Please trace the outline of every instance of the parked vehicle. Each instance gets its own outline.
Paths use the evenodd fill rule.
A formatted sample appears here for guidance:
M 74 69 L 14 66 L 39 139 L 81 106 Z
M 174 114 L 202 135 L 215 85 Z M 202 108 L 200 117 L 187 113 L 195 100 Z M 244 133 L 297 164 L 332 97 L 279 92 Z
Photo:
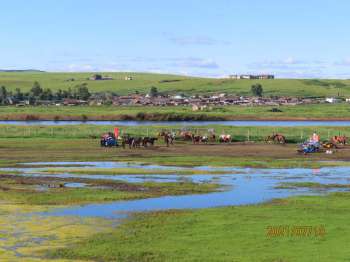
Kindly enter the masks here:
M 103 134 L 101 137 L 100 143 L 101 147 L 109 147 L 118 146 L 118 142 L 114 134 L 110 132 L 109 133 Z

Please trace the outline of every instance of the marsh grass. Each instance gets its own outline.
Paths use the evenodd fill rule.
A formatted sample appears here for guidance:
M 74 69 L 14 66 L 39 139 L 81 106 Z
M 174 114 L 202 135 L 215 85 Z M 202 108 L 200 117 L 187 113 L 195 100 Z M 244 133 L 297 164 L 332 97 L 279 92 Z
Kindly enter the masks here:
M 50 257 L 72 259 L 100 259 L 106 261 L 179 261 L 183 260 L 190 261 L 291 261 L 305 262 L 314 261 L 346 261 L 348 257 L 347 243 L 350 241 L 349 206 L 350 193 L 338 193 L 327 196 L 318 196 L 296 197 L 280 200 L 275 200 L 265 204 L 235 207 L 212 208 L 193 211 L 188 210 L 157 212 L 136 214 L 133 219 L 126 221 L 119 227 L 106 234 L 99 234 L 76 245 L 50 253 Z M 295 226 L 310 226 L 314 227 L 323 226 L 325 230 L 324 235 L 294 236 L 267 236 L 267 227 L 287 226 L 291 228 Z
M 315 182 L 284 182 L 274 187 L 278 189 L 283 189 L 302 188 L 306 188 L 325 189 L 338 188 L 342 188 L 347 189 L 345 188 L 350 188 L 350 184 L 335 184 L 337 183 L 331 184 L 323 184 Z

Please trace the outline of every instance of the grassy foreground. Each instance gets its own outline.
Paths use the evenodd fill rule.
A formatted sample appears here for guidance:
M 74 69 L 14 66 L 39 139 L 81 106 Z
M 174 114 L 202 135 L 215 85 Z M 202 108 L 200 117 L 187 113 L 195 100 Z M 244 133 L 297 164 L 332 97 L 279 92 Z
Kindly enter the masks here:
M 158 212 L 146 214 L 138 214 L 131 220 L 126 222 L 110 233 L 98 234 L 91 238 L 76 245 L 55 251 L 50 255 L 56 258 L 103 260 L 104 261 L 265 261 L 306 261 L 348 261 L 350 254 L 347 244 L 350 240 L 350 226 L 348 222 L 350 211 L 349 205 L 350 193 L 338 193 L 323 197 L 298 197 L 281 200 L 275 200 L 270 203 L 252 206 L 218 208 L 195 211 L 180 211 Z M 285 229 L 279 232 L 270 232 L 271 228 Z
M 171 75 L 144 73 L 113 73 L 109 72 L 101 73 L 105 76 L 111 76 L 114 80 L 102 81 L 91 81 L 87 79 L 95 73 L 57 73 L 35 72 L 0 72 L 0 85 L 4 85 L 11 90 L 15 90 L 15 88 L 20 88 L 24 91 L 28 91 L 32 86 L 34 81 L 38 81 L 45 88 L 49 88 L 53 90 L 73 88 L 76 84 L 88 83 L 89 88 L 92 92 L 107 91 L 112 91 L 122 95 L 136 92 L 145 93 L 149 91 L 151 86 L 156 86 L 160 92 L 199 94 L 225 92 L 233 94 L 245 95 L 250 94 L 251 85 L 258 82 L 263 85 L 265 95 L 308 96 L 343 96 L 350 95 L 350 80 L 326 80 L 286 79 L 264 80 L 236 80 L 224 79 L 202 78 Z M 125 81 L 125 76 L 133 76 L 133 81 Z M 74 81 L 66 81 L 72 79 L 73 77 Z
M 350 120 L 350 106 L 346 103 L 338 104 L 319 104 L 288 106 L 282 106 L 278 108 L 283 112 L 272 112 L 272 106 L 256 106 L 252 107 L 236 106 L 215 107 L 204 111 L 199 111 L 193 112 L 191 106 L 171 106 L 167 107 L 141 106 L 126 106 L 122 107 L 108 106 L 59 106 L 32 106 L 24 107 L 4 106 L 0 107 L 0 120 L 79 120 L 83 121 L 90 120 L 152 120 L 156 121 L 187 120 Z
M 43 254 L 49 249 L 62 248 L 68 244 L 76 243 L 91 236 L 96 233 L 107 232 L 113 227 L 112 221 L 95 218 L 61 217 L 50 217 L 37 214 L 39 212 L 46 212 L 48 207 L 35 205 L 30 205 L 10 204 L 2 203 L 0 207 L 0 224 L 1 228 L 0 237 L 0 261 L 23 261 L 30 262 L 47 261 L 48 259 L 43 258 Z M 50 261 L 58 262 L 71 261 L 65 259 L 55 259 Z

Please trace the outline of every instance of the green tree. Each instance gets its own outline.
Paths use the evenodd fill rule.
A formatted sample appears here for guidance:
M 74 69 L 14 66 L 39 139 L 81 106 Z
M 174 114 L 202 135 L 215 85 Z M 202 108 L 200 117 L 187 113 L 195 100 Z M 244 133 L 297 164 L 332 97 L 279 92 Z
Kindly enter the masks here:
M 5 104 L 7 99 L 8 94 L 7 90 L 5 86 L 1 86 L 0 91 L 0 102 L 1 104 Z
M 61 89 L 59 89 L 56 93 L 55 95 L 56 99 L 60 101 L 61 100 L 63 100 L 61 99 L 65 96 L 64 95 Z
M 35 81 L 31 89 L 31 92 L 33 96 L 38 97 L 43 93 L 43 90 L 40 85 L 37 81 Z
M 54 97 L 52 92 L 51 89 L 47 89 L 43 90 L 43 91 L 40 96 L 40 99 L 45 100 L 53 100 Z
M 20 88 L 16 88 L 15 95 L 14 93 L 14 98 L 19 101 L 20 101 L 24 99 L 24 97 L 23 93 L 22 93 Z
M 89 91 L 86 83 L 83 83 L 83 84 L 76 86 L 76 97 L 79 99 L 84 100 L 88 100 L 90 98 L 91 94 Z
M 152 86 L 150 90 L 149 95 L 151 97 L 157 97 L 158 95 L 158 91 L 156 87 Z
M 263 88 L 261 84 L 255 84 L 251 86 L 251 92 L 252 92 L 254 96 L 262 97 L 263 93 Z

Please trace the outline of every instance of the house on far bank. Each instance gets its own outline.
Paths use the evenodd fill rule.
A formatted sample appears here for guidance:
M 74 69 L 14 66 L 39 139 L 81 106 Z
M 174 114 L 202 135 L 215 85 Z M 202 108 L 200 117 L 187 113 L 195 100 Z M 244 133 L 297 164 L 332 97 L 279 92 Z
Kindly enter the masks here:
M 329 97 L 325 99 L 325 102 L 328 103 L 337 103 L 341 102 L 341 100 L 333 97 Z
M 193 112 L 197 111 L 201 111 L 207 109 L 207 105 L 201 105 L 193 104 L 192 107 L 192 111 L 195 111 Z
M 106 76 L 101 79 L 103 80 L 112 80 L 114 79 L 110 76 Z
M 229 78 L 232 79 L 240 80 L 245 79 L 258 79 L 262 80 L 267 79 L 274 79 L 275 77 L 274 75 L 268 74 L 253 75 L 247 74 L 239 75 L 235 74 L 237 75 L 230 75 Z
M 92 81 L 105 80 L 112 80 L 114 79 L 110 76 L 103 76 L 100 74 L 96 74 L 94 75 L 88 79 Z

